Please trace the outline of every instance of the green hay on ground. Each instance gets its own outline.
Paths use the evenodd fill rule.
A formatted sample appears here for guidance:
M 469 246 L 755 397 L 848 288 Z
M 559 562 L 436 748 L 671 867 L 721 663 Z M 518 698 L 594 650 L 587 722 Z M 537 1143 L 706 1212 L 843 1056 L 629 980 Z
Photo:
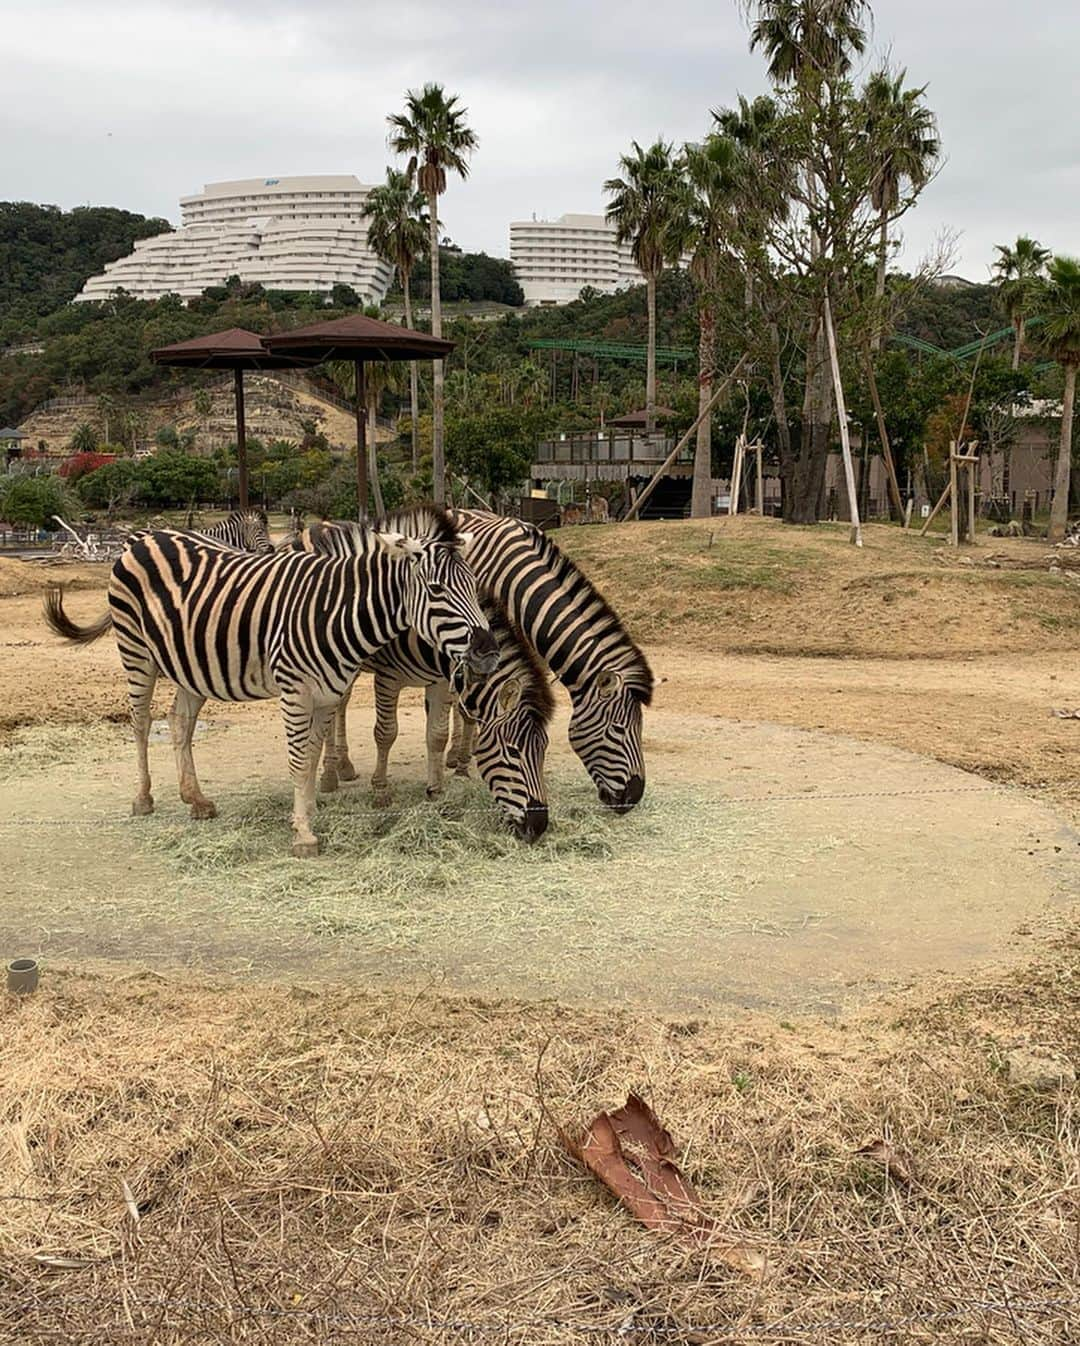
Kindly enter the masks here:
M 536 846 L 524 846 L 507 830 L 490 796 L 478 782 L 452 780 L 443 801 L 428 802 L 419 783 L 398 788 L 392 809 L 372 809 L 366 791 L 348 790 L 320 801 L 316 822 L 324 853 L 314 861 L 289 856 L 291 793 L 282 790 L 246 792 L 218 800 L 223 814 L 212 822 L 164 824 L 143 835 L 177 871 L 181 905 L 198 902 L 209 918 L 265 933 L 270 926 L 282 937 L 341 935 L 388 948 L 525 948 L 537 940 L 557 940 L 565 950 L 614 942 L 645 950 L 664 940 L 730 923 L 729 903 L 751 889 L 741 858 L 745 846 L 766 828 L 749 810 L 702 791 L 666 786 L 625 817 L 603 810 L 586 780 L 556 778 L 551 784 L 552 827 Z

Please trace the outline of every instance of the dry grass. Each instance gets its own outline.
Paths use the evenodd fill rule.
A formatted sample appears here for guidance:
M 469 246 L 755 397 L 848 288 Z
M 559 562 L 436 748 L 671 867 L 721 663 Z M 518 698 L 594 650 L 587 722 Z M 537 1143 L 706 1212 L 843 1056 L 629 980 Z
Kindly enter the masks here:
M 50 969 L 36 998 L 3 1001 L 0 1059 L 0 1338 L 30 1342 L 427 1342 L 728 1341 L 1065 1343 L 1078 1312 L 1078 1136 L 1074 1098 L 1015 1090 L 999 1068 L 1006 1046 L 1025 1037 L 1074 1052 L 1079 1018 L 1074 944 L 1061 943 L 1041 965 L 1005 979 L 970 982 L 866 1020 L 811 1027 L 751 1018 L 724 1025 L 471 1000 L 184 985 L 145 975 L 103 981 Z M 650 1100 L 682 1149 L 682 1161 L 720 1225 L 766 1251 L 772 1268 L 758 1287 L 699 1252 L 639 1229 L 561 1149 L 552 1123 L 579 1124 L 635 1088 Z M 854 1151 L 886 1133 L 913 1155 L 919 1181 L 900 1185 Z M 84 1268 L 49 1270 L 39 1257 L 86 1259 Z M 138 1206 L 138 1226 L 125 1210 L 124 1181 Z
M 1080 641 L 1080 601 L 1067 563 L 1051 574 L 1046 543 L 992 539 L 958 553 L 937 538 L 882 525 L 868 525 L 862 551 L 849 546 L 847 525 L 786 526 L 773 519 L 741 518 L 568 528 L 555 534 L 557 541 L 599 585 L 638 639 L 732 652 L 909 658 L 1075 647 Z

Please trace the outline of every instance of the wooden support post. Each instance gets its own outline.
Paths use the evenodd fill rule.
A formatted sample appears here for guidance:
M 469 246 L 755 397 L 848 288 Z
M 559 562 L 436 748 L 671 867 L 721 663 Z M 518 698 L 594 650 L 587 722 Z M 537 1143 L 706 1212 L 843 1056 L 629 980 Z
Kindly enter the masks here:
M 969 492 L 968 497 L 968 542 L 974 546 L 976 539 L 976 475 L 978 463 L 977 456 L 973 456 L 973 460 L 969 462 L 967 467 Z M 975 444 L 969 444 L 969 450 L 975 449 Z
M 630 521 L 637 516 L 660 480 L 674 462 L 678 455 L 686 446 L 696 432 L 698 426 L 723 397 L 749 360 L 749 352 L 744 352 L 735 366 L 715 391 L 706 406 L 700 410 L 696 419 L 678 441 L 667 458 L 660 466 L 638 496 L 627 513 L 625 521 Z
M 920 531 L 920 536 L 924 536 L 935 518 L 942 508 L 948 501 L 951 494 L 952 488 L 951 483 L 947 485 L 925 521 Z
M 763 517 L 763 445 L 760 441 L 755 445 L 756 453 L 756 511 L 758 515 Z
M 358 519 L 363 522 L 367 513 L 367 498 L 368 492 L 367 467 L 365 374 L 364 361 L 357 359 L 355 363 L 355 404 L 357 453 L 356 472 L 358 503 Z
M 951 524 L 950 537 L 951 546 L 959 546 L 958 485 L 956 441 L 950 443 L 950 472 L 949 476 L 950 496 L 950 520 Z
M 901 496 L 883 411 L 876 382 L 876 377 L 873 366 L 872 358 L 868 352 L 866 356 L 865 366 L 886 469 L 891 500 L 899 519 L 905 520 L 905 511 Z M 908 526 L 905 521 L 904 528 Z
M 247 457 L 244 388 L 244 377 L 242 369 L 238 368 L 234 371 L 234 385 L 237 443 L 238 489 L 239 509 L 247 509 L 249 502 L 248 462 Z
M 739 497 L 742 477 L 743 463 L 745 455 L 745 441 L 744 436 L 740 434 L 737 438 L 733 458 L 732 475 L 729 492 L 729 505 L 728 512 L 729 516 L 737 514 L 739 506 Z
M 851 524 L 850 540 L 857 548 L 862 546 L 861 528 L 851 452 L 845 400 L 840 373 L 830 301 L 827 292 L 824 301 L 824 319 L 834 384 Z

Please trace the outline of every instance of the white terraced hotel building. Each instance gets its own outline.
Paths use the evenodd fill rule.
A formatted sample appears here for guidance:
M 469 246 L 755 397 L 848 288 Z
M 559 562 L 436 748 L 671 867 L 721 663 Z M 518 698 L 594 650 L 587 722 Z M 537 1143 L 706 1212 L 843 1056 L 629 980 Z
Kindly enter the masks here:
M 181 198 L 182 224 L 179 230 L 135 242 L 134 251 L 88 280 L 75 301 L 103 300 L 119 287 L 141 299 L 153 300 L 171 292 L 190 299 L 237 274 L 245 283 L 260 283 L 268 290 L 329 292 L 336 283 L 351 285 L 366 303 L 380 303 L 390 285 L 392 269 L 368 248 L 366 224 L 360 212 L 370 188 L 351 175 L 314 175 L 298 177 L 264 178 L 208 184 L 201 194 Z
M 556 221 L 537 220 L 512 222 L 510 226 L 511 263 L 528 305 L 553 305 L 574 301 L 586 285 L 608 294 L 627 285 L 640 284 L 643 278 L 632 260 L 630 245 L 616 242 L 615 229 L 602 215 L 565 214 Z

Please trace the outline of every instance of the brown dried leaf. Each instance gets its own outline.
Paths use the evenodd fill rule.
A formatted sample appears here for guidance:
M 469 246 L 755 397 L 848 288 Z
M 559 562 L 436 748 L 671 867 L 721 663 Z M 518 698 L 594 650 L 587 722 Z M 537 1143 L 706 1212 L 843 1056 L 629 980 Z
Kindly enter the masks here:
M 878 1138 L 855 1151 L 856 1155 L 882 1167 L 892 1180 L 904 1185 L 917 1184 L 919 1180 L 915 1161 L 909 1150 L 884 1138 Z
M 131 1220 L 133 1225 L 137 1227 L 140 1223 L 141 1219 L 139 1208 L 128 1182 L 121 1177 L 121 1189 L 125 1205 L 128 1215 Z

